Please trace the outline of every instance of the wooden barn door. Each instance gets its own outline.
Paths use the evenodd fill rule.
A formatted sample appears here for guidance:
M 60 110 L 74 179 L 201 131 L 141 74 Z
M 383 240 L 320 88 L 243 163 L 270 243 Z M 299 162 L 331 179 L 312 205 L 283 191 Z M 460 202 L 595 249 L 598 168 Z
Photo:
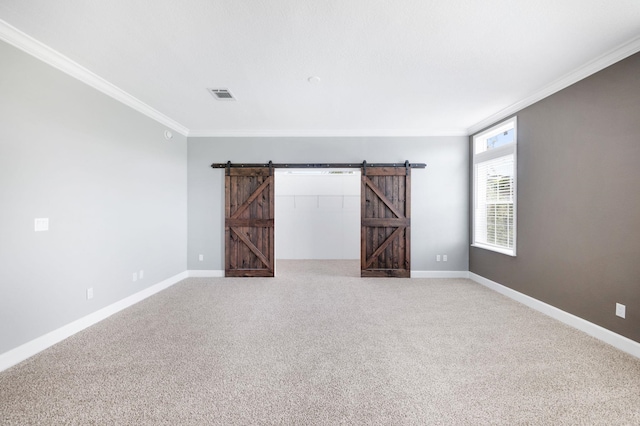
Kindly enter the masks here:
M 225 276 L 230 277 L 274 277 L 274 176 L 270 167 L 252 167 L 250 168 L 228 168 L 225 179 Z
M 362 171 L 361 200 L 361 277 L 410 277 L 410 167 L 368 167 L 364 165 Z

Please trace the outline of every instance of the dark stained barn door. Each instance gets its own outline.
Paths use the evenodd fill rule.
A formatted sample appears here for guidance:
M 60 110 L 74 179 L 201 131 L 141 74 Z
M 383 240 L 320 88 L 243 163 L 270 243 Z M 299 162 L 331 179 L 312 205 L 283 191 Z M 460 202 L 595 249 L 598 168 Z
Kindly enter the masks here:
M 227 170 L 225 181 L 225 274 L 228 277 L 274 277 L 274 176 L 269 167 L 252 167 L 250 168 L 231 168 Z
M 368 167 L 364 166 L 362 170 L 361 201 L 361 277 L 410 277 L 410 167 Z

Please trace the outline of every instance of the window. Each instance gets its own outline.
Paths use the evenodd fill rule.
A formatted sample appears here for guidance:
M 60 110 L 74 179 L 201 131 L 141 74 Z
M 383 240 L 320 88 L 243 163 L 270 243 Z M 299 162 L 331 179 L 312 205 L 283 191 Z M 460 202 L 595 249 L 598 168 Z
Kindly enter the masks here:
M 517 119 L 513 117 L 473 137 L 473 171 L 474 175 L 473 228 L 473 246 L 487 249 L 514 256 L 516 252 L 516 183 Z

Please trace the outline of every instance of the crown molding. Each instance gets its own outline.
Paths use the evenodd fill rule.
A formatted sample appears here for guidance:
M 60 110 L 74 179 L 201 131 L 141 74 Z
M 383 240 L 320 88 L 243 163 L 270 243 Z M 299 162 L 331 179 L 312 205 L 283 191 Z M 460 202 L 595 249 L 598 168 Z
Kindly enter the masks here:
M 188 129 L 184 126 L 156 110 L 70 59 L 0 19 L 0 39 L 52 66 L 130 107 L 181 134 L 187 137 Z
M 501 110 L 466 129 L 451 129 L 447 130 L 419 129 L 335 130 L 211 130 L 207 129 L 191 130 L 163 114 L 60 53 L 42 43 L 0 19 L 0 39 L 79 80 L 181 134 L 190 137 L 422 137 L 469 136 L 581 80 L 627 57 L 640 51 L 640 35 L 582 66 L 527 97 Z
M 190 130 L 187 137 L 434 137 L 457 136 L 468 136 L 466 129 L 455 129 L 447 131 L 422 129 L 417 130 L 399 129 L 393 130 L 389 129 L 379 130 L 322 130 L 319 129 L 315 130 Z
M 503 109 L 470 127 L 466 130 L 468 135 L 472 135 L 509 116 L 587 77 L 607 67 L 640 51 L 640 35 L 591 61 L 555 81 L 529 96 Z

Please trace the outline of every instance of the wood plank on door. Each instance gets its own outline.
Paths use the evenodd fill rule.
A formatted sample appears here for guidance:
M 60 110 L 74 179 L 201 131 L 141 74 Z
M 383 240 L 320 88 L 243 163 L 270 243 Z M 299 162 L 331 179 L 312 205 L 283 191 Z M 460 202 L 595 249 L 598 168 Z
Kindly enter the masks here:
M 248 168 L 230 168 L 225 177 L 225 277 L 273 277 L 275 272 L 274 247 L 274 179 L 273 170 L 267 167 L 252 167 Z
M 372 167 L 362 167 L 361 202 L 361 277 L 410 277 L 410 167 Z

